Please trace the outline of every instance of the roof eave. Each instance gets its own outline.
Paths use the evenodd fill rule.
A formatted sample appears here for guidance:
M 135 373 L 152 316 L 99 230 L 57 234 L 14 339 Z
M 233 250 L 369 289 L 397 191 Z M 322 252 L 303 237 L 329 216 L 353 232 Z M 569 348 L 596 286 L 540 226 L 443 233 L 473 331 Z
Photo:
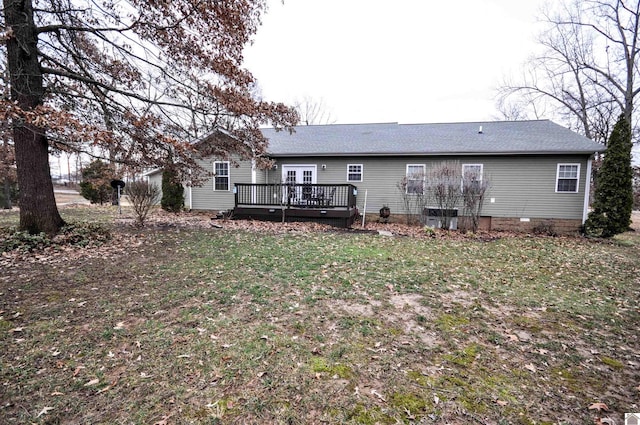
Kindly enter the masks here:
M 144 177 L 147 177 L 158 173 L 163 171 L 163 168 L 159 167 L 157 168 L 155 168 L 142 173 L 143 178 Z
M 351 157 L 358 156 L 387 157 L 392 156 L 396 157 L 401 156 L 509 156 L 532 155 L 592 155 L 598 152 L 603 152 L 603 150 L 575 151 L 511 151 L 489 152 L 484 151 L 472 152 L 379 152 L 356 152 L 344 153 L 310 152 L 288 153 L 268 153 L 268 157 Z

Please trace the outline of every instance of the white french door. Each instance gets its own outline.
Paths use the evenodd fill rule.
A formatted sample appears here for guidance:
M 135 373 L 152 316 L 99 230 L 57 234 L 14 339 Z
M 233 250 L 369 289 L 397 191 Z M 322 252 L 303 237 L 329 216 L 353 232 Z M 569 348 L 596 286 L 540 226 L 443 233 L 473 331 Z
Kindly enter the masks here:
M 311 184 L 316 184 L 317 172 L 317 165 L 282 165 L 282 180 L 284 184 L 294 184 L 298 185 Z M 289 202 L 292 204 L 300 204 L 303 200 L 303 187 L 297 186 L 296 188 L 284 194 L 285 198 L 285 202 Z

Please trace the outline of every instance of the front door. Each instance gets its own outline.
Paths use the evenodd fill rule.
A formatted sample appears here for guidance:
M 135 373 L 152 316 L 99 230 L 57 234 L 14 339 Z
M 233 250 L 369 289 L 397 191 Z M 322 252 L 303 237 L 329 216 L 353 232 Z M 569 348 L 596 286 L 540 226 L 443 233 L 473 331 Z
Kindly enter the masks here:
M 304 185 L 305 184 L 316 184 L 316 165 L 282 165 L 282 179 L 283 183 L 288 184 Z M 285 194 L 285 197 L 290 199 L 290 201 L 286 200 L 284 201 L 293 204 L 302 204 L 306 201 L 304 198 L 305 194 L 302 186 L 297 186 L 294 190 L 290 190 L 289 193 Z

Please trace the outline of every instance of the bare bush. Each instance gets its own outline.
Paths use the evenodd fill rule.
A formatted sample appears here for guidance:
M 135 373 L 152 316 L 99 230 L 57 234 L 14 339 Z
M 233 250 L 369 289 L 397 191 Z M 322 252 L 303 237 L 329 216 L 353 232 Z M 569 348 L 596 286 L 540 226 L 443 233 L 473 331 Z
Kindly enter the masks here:
M 461 165 L 455 161 L 446 161 L 435 164 L 427 173 L 425 190 L 427 195 L 429 205 L 431 205 L 437 210 L 441 228 L 449 230 L 454 212 L 460 205 L 463 198 L 461 181 L 462 183 L 462 178 Z
M 478 164 L 461 164 L 456 161 L 443 161 L 432 165 L 426 173 L 416 173 L 403 177 L 396 185 L 401 194 L 404 209 L 407 219 L 407 224 L 415 224 L 427 208 L 435 212 L 440 228 L 449 229 L 452 224 L 453 218 L 458 216 L 458 210 L 461 210 L 463 230 L 477 231 L 485 195 L 489 185 L 482 175 L 482 166 Z
M 422 173 L 414 173 L 404 177 L 395 185 L 400 192 L 407 224 L 414 224 L 419 222 L 423 210 L 426 204 L 426 200 L 423 183 L 425 179 L 425 175 Z
M 137 225 L 143 226 L 152 206 L 157 203 L 160 197 L 160 190 L 157 185 L 149 183 L 145 181 L 135 181 L 127 184 L 126 192 L 133 207 L 137 222 Z
M 557 236 L 558 234 L 556 230 L 555 226 L 552 220 L 544 220 L 532 227 L 532 232 L 537 235 L 553 236 Z
M 462 177 L 463 216 L 466 217 L 464 230 L 470 230 L 475 233 L 478 229 L 481 212 L 484 202 L 486 190 L 488 189 L 488 182 L 482 178 L 482 175 L 477 171 L 466 171 Z

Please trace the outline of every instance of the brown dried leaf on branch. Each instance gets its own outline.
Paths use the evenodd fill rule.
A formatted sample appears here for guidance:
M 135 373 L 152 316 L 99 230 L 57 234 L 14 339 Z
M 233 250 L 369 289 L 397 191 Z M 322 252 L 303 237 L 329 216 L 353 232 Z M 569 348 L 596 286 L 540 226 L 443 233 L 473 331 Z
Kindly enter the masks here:
M 88 15 L 82 7 L 68 7 L 67 2 L 47 2 L 46 7 L 37 7 L 38 1 L 6 2 L 4 33 L 0 33 L 0 40 L 6 40 L 7 73 L 11 80 L 11 98 L 0 99 L 0 122 L 18 123 L 29 131 L 13 132 L 13 144 L 29 147 L 16 152 L 18 183 L 21 189 L 21 228 L 34 232 L 57 233 L 64 223 L 57 211 L 54 198 L 49 193 L 48 150 L 85 153 L 119 163 L 131 173 L 172 164 L 180 171 L 180 176 L 194 184 L 208 177 L 210 171 L 198 163 L 197 156 L 230 159 L 262 159 L 269 143 L 259 129 L 264 124 L 292 131 L 299 118 L 296 110 L 281 103 L 263 101 L 256 91 L 257 81 L 243 66 L 243 50 L 256 33 L 267 5 L 266 0 L 230 0 L 222 2 L 128 0 L 125 8 L 118 2 L 103 2 Z M 29 41 L 32 34 L 38 34 L 39 44 Z

